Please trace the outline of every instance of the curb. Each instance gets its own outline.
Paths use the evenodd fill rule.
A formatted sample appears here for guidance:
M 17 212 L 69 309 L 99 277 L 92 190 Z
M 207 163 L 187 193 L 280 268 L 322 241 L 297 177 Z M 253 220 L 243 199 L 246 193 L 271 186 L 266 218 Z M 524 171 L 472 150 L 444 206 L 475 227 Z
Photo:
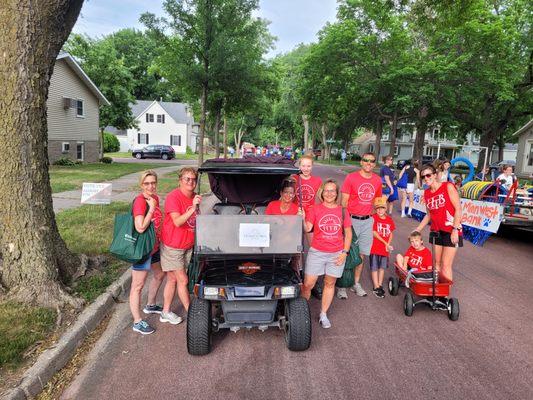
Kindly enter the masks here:
M 74 324 L 65 332 L 54 346 L 48 349 L 41 354 L 33 365 L 24 374 L 18 386 L 6 394 L 5 400 L 23 400 L 32 398 L 41 392 L 55 373 L 65 366 L 75 353 L 79 346 L 88 334 L 94 330 L 109 311 L 122 294 L 126 293 L 131 283 L 131 274 L 129 269 L 124 272 L 120 278 L 107 288 L 106 292 L 101 295 L 82 312 L 77 318 Z

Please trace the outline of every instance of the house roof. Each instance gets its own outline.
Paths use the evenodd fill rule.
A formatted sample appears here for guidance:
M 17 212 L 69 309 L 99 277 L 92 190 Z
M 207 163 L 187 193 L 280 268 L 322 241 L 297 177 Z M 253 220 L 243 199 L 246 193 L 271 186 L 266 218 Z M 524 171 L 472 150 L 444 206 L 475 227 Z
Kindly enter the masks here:
M 521 135 L 533 127 L 533 120 L 532 118 L 529 122 L 519 129 L 512 135 L 514 136 L 519 136 Z
M 140 100 L 136 100 L 136 102 L 131 104 L 130 105 L 133 114 L 136 119 L 142 114 L 148 110 L 154 103 L 158 103 L 174 120 L 176 123 L 189 124 L 195 123 L 192 117 L 188 116 L 187 111 L 188 106 L 186 103 L 168 102 Z
M 356 145 L 359 144 L 363 144 L 371 141 L 375 141 L 375 135 L 371 132 L 365 132 L 360 136 L 358 137 L 353 140 L 352 144 Z
M 110 103 L 97 87 L 87 75 L 80 66 L 70 54 L 66 52 L 62 52 L 57 56 L 56 60 L 64 60 L 74 72 L 85 84 L 90 90 L 98 99 L 101 105 L 110 105 Z

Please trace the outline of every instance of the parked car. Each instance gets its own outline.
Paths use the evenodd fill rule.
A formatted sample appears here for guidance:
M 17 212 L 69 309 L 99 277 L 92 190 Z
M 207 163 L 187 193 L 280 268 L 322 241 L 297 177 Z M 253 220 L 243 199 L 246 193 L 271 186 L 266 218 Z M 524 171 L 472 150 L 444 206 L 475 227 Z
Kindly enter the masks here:
M 420 167 L 423 165 L 433 163 L 435 159 L 435 157 L 431 156 L 422 156 L 422 161 Z M 406 164 L 411 162 L 411 159 L 406 159 L 408 160 L 398 160 L 396 166 L 398 170 L 401 170 Z
M 168 160 L 174 158 L 175 158 L 175 151 L 172 146 L 164 145 L 149 145 L 141 149 L 133 150 L 132 155 L 133 157 L 138 159 L 149 158 L 159 158 L 164 160 Z
M 307 300 L 300 296 L 302 281 L 302 252 L 303 248 L 302 217 L 298 215 L 281 216 L 277 215 L 264 215 L 268 202 L 279 197 L 277 190 L 284 179 L 299 172 L 293 161 L 280 157 L 270 157 L 269 161 L 250 158 L 242 160 L 208 160 L 199 168 L 200 178 L 207 173 L 213 194 L 221 201 L 212 207 L 212 213 L 206 212 L 196 217 L 196 238 L 192 264 L 189 270 L 189 282 L 194 293 L 188 312 L 186 336 L 188 352 L 193 355 L 205 355 L 211 351 L 212 335 L 223 329 L 234 331 L 255 328 L 264 331 L 273 327 L 283 330 L 287 347 L 293 351 L 303 351 L 308 349 L 311 343 L 311 317 Z

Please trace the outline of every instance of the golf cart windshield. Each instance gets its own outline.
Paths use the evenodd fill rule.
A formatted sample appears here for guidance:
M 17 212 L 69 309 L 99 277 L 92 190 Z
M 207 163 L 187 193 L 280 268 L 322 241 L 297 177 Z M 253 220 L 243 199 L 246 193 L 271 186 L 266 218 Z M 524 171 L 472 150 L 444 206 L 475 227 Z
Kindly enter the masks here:
M 270 215 L 198 215 L 196 221 L 196 253 L 200 255 L 231 254 L 294 254 L 302 251 L 302 217 L 295 215 L 286 216 Z

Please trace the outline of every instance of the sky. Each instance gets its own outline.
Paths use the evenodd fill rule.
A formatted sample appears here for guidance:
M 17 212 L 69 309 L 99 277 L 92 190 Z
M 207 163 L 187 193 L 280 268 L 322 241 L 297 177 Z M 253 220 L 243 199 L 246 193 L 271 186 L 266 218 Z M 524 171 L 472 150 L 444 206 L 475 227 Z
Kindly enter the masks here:
M 276 48 L 269 53 L 269 57 L 282 53 L 288 52 L 300 43 L 307 43 L 316 42 L 319 30 L 323 28 L 326 22 L 334 22 L 336 13 L 336 0 L 260 0 L 260 9 L 256 15 L 271 22 L 269 28 L 271 33 L 279 39 L 275 44 Z M 122 28 L 133 27 L 141 29 L 142 25 L 138 21 L 140 14 L 147 11 L 151 12 L 159 16 L 163 16 L 162 0 L 85 0 L 80 16 L 73 30 L 77 33 L 84 33 L 92 37 L 97 37 L 109 34 Z

